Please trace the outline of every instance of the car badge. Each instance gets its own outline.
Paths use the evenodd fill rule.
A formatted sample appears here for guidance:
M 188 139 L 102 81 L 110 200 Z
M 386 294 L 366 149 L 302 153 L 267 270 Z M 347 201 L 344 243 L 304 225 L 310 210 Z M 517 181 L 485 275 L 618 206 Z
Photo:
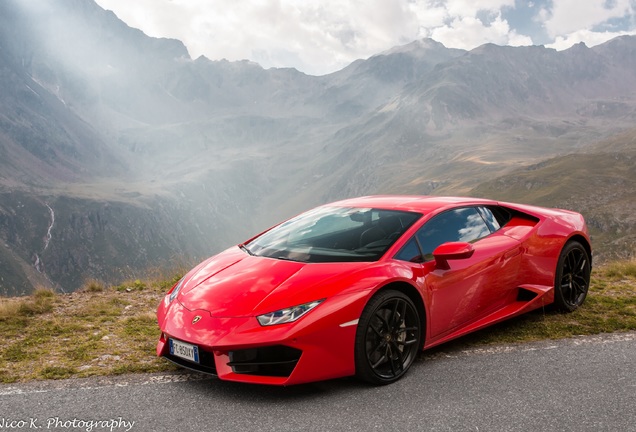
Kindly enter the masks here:
M 195 324 L 200 321 L 202 317 L 198 315 L 194 317 L 192 321 L 192 324 Z

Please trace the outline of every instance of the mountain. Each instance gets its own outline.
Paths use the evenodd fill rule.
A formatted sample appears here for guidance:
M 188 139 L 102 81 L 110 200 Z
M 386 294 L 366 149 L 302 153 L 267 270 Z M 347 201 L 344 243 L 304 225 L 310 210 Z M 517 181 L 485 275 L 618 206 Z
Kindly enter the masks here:
M 152 268 L 188 264 L 239 242 L 280 220 L 315 205 L 346 197 L 373 193 L 476 194 L 564 207 L 573 206 L 596 217 L 595 197 L 610 189 L 612 175 L 629 185 L 634 166 L 628 163 L 613 174 L 612 156 L 631 157 L 628 137 L 636 119 L 636 37 L 624 36 L 592 48 L 580 44 L 561 52 L 543 47 L 504 47 L 488 44 L 469 51 L 450 49 L 427 38 L 356 61 L 340 71 L 324 76 L 309 76 L 293 69 L 265 69 L 254 63 L 192 59 L 181 41 L 148 37 L 89 0 L 67 0 L 63 2 L 5 0 L 0 7 L 0 294 L 28 293 L 38 284 L 71 291 L 91 277 L 113 284 Z M 559 168 L 573 173 L 571 178 L 550 184 L 533 179 L 523 183 L 516 180 L 536 173 L 556 179 Z M 601 242 L 600 257 L 604 248 L 630 250 L 611 236 Z M 593 173 L 600 175 L 598 192 L 578 181 Z M 594 224 L 599 239 L 619 225 Z M 609 194 L 608 208 L 630 198 Z M 621 230 L 633 231 L 633 225 L 620 225 L 626 216 L 617 216 Z M 527 184 L 540 185 L 536 191 L 524 189 Z
M 599 262 L 611 259 L 627 259 L 636 255 L 636 144 L 632 137 L 631 148 L 622 152 L 583 153 L 556 157 L 524 168 L 491 181 L 485 182 L 470 191 L 469 195 L 494 198 L 506 201 L 519 201 L 531 204 L 569 209 L 583 213 L 591 233 L 595 260 Z M 626 134 L 602 142 L 609 144 L 623 138 Z M 629 133 L 634 136 L 635 129 Z

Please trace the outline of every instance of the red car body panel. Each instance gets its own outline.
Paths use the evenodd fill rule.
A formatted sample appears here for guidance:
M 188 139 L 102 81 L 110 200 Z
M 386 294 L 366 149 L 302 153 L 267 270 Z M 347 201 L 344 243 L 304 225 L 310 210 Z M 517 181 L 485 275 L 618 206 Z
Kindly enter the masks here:
M 583 217 L 573 212 L 471 198 L 397 196 L 376 196 L 342 201 L 329 205 L 335 207 L 376 208 L 414 212 L 423 215 L 375 262 L 306 263 L 265 257 L 251 256 L 239 247 L 233 247 L 203 262 L 182 278 L 180 292 L 171 300 L 170 291 L 159 306 L 157 313 L 161 336 L 157 346 L 157 355 L 169 357 L 168 337 L 194 345 L 210 354 L 211 369 L 207 371 L 227 380 L 265 384 L 288 385 L 351 375 L 355 373 L 354 347 L 358 320 L 366 304 L 375 293 L 388 286 L 413 294 L 422 312 L 425 330 L 422 350 L 554 302 L 554 279 L 559 254 L 568 240 L 576 237 L 589 248 L 590 242 Z M 500 206 L 512 212 L 514 216 L 500 229 L 470 245 L 463 259 L 435 260 L 417 263 L 395 259 L 396 255 L 421 227 L 432 218 L 450 209 L 471 206 Z M 293 368 L 283 376 L 270 376 L 242 372 L 234 366 L 232 358 L 244 352 L 267 347 L 290 347 L 300 353 Z M 285 324 L 262 326 L 255 317 L 262 314 L 323 299 L 319 305 L 296 321 Z M 200 370 L 199 366 L 186 361 L 178 364 Z

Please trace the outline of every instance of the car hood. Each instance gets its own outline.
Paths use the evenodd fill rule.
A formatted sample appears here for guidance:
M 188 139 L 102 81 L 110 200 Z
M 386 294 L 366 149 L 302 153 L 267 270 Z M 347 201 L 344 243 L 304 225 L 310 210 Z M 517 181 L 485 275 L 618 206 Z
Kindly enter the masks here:
M 247 255 L 238 248 L 233 248 L 209 259 L 197 267 L 191 274 L 187 275 L 178 298 L 180 303 L 189 310 L 206 310 L 214 317 L 240 317 L 256 315 L 328 297 L 342 291 L 342 287 L 355 290 L 357 281 L 352 276 L 363 267 L 367 267 L 371 263 L 322 263 L 312 264 Z M 350 277 L 352 282 L 333 283 Z

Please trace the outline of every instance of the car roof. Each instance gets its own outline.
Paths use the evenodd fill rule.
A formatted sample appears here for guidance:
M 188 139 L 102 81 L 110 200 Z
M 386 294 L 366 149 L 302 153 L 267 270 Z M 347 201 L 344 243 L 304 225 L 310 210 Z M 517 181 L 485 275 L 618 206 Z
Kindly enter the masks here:
M 437 210 L 467 205 L 497 205 L 496 201 L 484 199 L 464 197 L 434 196 L 387 195 L 378 195 L 376 196 L 368 196 L 343 200 L 329 204 L 333 206 L 371 208 L 375 208 L 416 212 L 425 214 Z

